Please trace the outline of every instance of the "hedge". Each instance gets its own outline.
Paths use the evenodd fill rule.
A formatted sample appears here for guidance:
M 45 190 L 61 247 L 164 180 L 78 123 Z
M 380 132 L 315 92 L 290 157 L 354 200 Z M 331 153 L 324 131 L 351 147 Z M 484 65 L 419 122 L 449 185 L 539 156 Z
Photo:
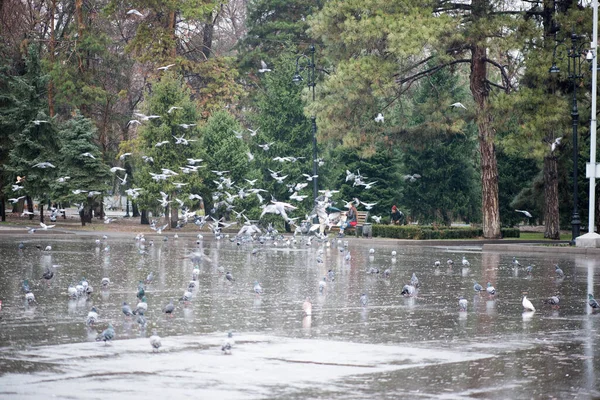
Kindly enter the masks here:
M 407 225 L 372 225 L 372 236 L 381 237 L 403 239 L 466 239 L 479 238 L 483 236 L 483 232 L 482 228 L 435 227 L 429 226 Z M 520 237 L 520 231 L 516 228 L 502 228 L 501 233 L 503 238 L 516 238 Z

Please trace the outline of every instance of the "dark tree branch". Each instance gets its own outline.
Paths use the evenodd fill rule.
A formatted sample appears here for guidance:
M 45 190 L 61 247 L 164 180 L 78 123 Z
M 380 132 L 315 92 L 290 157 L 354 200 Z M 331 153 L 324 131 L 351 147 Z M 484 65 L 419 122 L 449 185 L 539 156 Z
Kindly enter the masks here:
M 401 78 L 396 80 L 396 84 L 397 83 L 401 85 L 405 83 L 414 81 L 426 76 L 428 76 L 446 67 L 457 64 L 462 63 L 470 63 L 472 59 L 458 59 L 450 62 L 438 65 L 423 71 L 417 73 L 407 77 Z

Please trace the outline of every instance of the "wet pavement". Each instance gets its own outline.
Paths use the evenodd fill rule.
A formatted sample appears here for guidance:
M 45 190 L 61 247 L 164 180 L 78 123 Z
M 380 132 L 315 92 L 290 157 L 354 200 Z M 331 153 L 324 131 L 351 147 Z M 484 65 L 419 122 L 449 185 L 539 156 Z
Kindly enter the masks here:
M 593 314 L 586 301 L 587 293 L 599 287 L 600 259 L 583 255 L 556 253 L 515 253 L 484 251 L 479 247 L 420 247 L 389 245 L 362 240 L 350 241 L 347 249 L 337 243 L 255 244 L 203 239 L 199 247 L 192 236 L 178 239 L 153 236 L 154 244 L 142 250 L 132 235 L 114 235 L 103 241 L 99 235 L 32 236 L 0 236 L 0 398 L 46 398 L 49 390 L 59 398 L 183 397 L 249 399 L 277 398 L 390 399 L 408 395 L 425 398 L 600 398 L 600 383 L 594 372 L 600 365 L 599 314 Z M 147 328 L 141 330 L 135 318 L 125 317 L 120 308 L 124 300 L 135 309 L 137 286 L 152 271 L 155 279 L 146 286 Z M 197 284 L 188 303 L 179 301 L 192 278 L 194 252 L 203 254 Z M 90 298 L 68 299 L 67 288 L 84 278 L 95 288 Z M 421 285 L 414 297 L 403 297 L 400 292 L 415 272 Z M 107 345 L 94 339 L 110 322 L 115 328 L 115 340 Z M 496 296 L 474 293 L 474 280 L 485 286 L 489 280 L 497 290 Z M 27 305 L 20 282 L 27 278 L 38 303 Z M 236 341 L 231 355 L 221 355 L 221 346 L 230 330 Z M 162 348 L 154 354 L 148 339 L 154 328 L 162 338 Z M 98 309 L 99 319 L 93 328 L 86 327 L 86 316 L 93 305 Z M 521 297 L 524 292 L 537 309 L 535 313 L 522 312 Z M 312 300 L 312 317 L 303 317 L 302 306 L 306 296 Z M 177 307 L 171 317 L 161 311 L 171 298 Z M 542 302 L 553 294 L 561 297 L 558 308 Z M 330 269 L 335 275 L 320 292 L 319 283 Z M 41 277 L 48 265 L 55 273 L 49 285 Z M 467 312 L 459 311 L 458 296 L 464 296 L 469 302 Z M 261 283 L 264 293 L 258 297 L 253 290 L 255 280 Z M 559 279 L 553 270 L 557 263 L 566 275 Z M 111 278 L 108 290 L 100 288 L 103 277 Z M 230 271 L 236 281 L 230 283 L 221 271 Z M 365 292 L 369 303 L 362 307 L 359 296 Z M 462 267 L 461 257 L 466 256 L 471 266 Z M 454 267 L 447 266 L 446 259 L 454 259 Z M 385 269 L 390 269 L 390 278 L 382 277 Z M 513 255 L 522 266 L 513 267 Z M 526 273 L 526 265 L 534 266 L 531 274 Z M 18 250 L 18 242 L 23 241 L 26 248 Z M 366 274 L 372 267 L 381 273 Z

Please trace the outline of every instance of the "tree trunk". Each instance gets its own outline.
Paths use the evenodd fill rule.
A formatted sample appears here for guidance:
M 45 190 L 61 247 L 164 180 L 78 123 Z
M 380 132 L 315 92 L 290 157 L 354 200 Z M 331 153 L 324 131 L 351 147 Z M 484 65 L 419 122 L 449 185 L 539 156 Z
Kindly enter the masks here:
M 489 86 L 487 82 L 486 48 L 476 44 L 471 47 L 472 56 L 471 63 L 470 87 L 476 106 L 476 118 L 478 129 L 481 171 L 482 195 L 482 210 L 483 232 L 484 237 L 489 239 L 501 238 L 498 192 L 498 171 L 495 150 L 495 132 L 492 126 L 491 115 L 489 109 Z
M 177 227 L 178 221 L 178 208 L 173 206 L 172 208 L 171 206 L 170 219 L 170 228 L 174 229 L 175 228 Z
M 201 50 L 207 60 L 210 57 L 212 46 L 214 30 L 214 22 L 212 14 L 207 16 L 203 31 L 203 37 L 202 48 Z
M 83 206 L 79 211 L 80 218 L 82 226 L 84 226 L 86 225 L 85 212 Z
M 2 193 L 0 193 L 0 218 L 2 222 L 5 222 L 6 220 L 5 200 L 5 195 Z
M 82 5 L 83 7 L 83 0 L 75 0 L 75 5 L 77 22 L 78 34 L 78 39 L 81 41 L 83 38 L 83 29 L 84 27 Z M 81 74 L 84 72 L 83 62 L 80 50 L 77 54 L 78 60 L 78 66 Z
M 149 225 L 149 221 L 147 213 L 149 213 L 145 209 L 141 211 L 141 215 L 140 222 L 142 225 Z
M 41 203 L 39 204 L 40 218 L 40 222 L 43 223 L 44 223 L 44 207 L 43 203 Z
M 132 217 L 140 217 L 140 213 L 136 203 L 132 202 Z
M 34 207 L 33 202 L 30 196 L 27 195 L 26 198 L 28 211 L 30 212 L 29 217 L 30 220 L 32 220 L 34 216 L 33 214 L 34 210 Z
M 545 199 L 544 222 L 545 230 L 544 237 L 555 240 L 560 240 L 559 213 L 558 179 L 557 158 L 548 154 L 544 159 L 544 195 Z
M 177 39 L 175 29 L 176 16 L 175 11 L 171 11 L 169 14 L 168 19 L 168 27 L 173 43 L 173 47 L 171 48 L 170 55 L 173 59 L 176 55 L 176 45 Z
M 54 19 L 56 8 L 56 0 L 51 1 L 50 30 L 50 50 L 49 48 L 50 62 L 53 69 L 54 67 L 55 43 Z M 54 117 L 54 103 L 53 94 L 54 90 L 52 78 L 50 78 L 48 84 L 48 97 L 49 115 L 51 118 Z

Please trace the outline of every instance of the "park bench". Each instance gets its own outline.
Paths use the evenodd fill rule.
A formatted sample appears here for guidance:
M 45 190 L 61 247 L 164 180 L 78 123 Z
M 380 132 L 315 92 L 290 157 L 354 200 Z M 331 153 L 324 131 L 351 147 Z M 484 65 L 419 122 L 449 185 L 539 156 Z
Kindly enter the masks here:
M 345 230 L 345 234 L 352 232 L 354 232 L 357 238 L 360 234 L 362 234 L 362 229 L 368 218 L 369 212 L 367 211 L 357 211 L 357 225 L 354 227 L 348 226 Z M 330 228 L 330 232 L 334 232 L 335 233 L 339 232 L 340 228 L 339 226 L 334 226 Z

